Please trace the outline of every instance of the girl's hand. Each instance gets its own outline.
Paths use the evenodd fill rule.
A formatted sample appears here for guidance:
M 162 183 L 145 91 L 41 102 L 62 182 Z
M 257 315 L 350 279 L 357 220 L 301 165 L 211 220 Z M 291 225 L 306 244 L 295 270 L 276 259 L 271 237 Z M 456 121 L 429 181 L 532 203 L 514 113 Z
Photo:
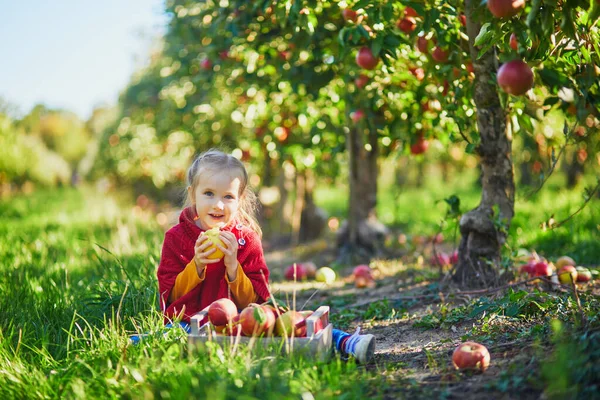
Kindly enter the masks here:
M 238 244 L 237 239 L 233 233 L 229 231 L 221 231 L 219 237 L 223 242 L 224 246 L 222 246 L 215 244 L 224 254 L 223 260 L 226 267 L 227 273 L 230 281 L 234 280 L 237 274 L 238 262 L 237 258 L 238 248 Z
M 207 250 L 207 248 L 211 247 L 211 242 L 203 232 L 198 238 L 195 244 L 194 249 L 195 252 L 194 259 L 196 265 L 198 276 L 201 277 L 207 265 L 219 262 L 219 259 L 211 259 L 207 258 L 208 256 L 216 251 L 214 248 Z

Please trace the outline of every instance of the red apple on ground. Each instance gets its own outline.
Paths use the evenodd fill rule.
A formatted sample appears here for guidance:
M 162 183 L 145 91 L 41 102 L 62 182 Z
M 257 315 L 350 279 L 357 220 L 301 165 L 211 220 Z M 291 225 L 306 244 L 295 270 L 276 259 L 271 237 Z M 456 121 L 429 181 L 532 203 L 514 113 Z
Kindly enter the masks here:
M 488 349 L 484 346 L 475 342 L 464 342 L 457 347 L 453 353 L 452 358 L 452 362 L 455 368 L 464 371 L 470 370 L 473 371 L 484 372 L 488 367 L 490 363 L 490 355 Z
M 588 282 L 592 279 L 592 275 L 590 270 L 584 267 L 578 266 L 577 268 L 576 266 L 577 274 L 577 282 Z
M 509 18 L 519 13 L 523 9 L 525 4 L 525 0 L 488 0 L 487 3 L 488 8 L 493 15 L 497 18 Z
M 367 75 L 361 74 L 355 79 L 355 84 L 357 87 L 357 88 L 361 89 L 367 85 L 369 81 L 369 77 Z
M 538 277 L 551 276 L 553 271 L 551 265 L 544 261 L 540 261 L 534 265 L 534 276 Z
M 458 250 L 454 250 L 452 254 L 450 256 L 450 263 L 453 265 L 457 263 L 459 258 Z
M 537 263 L 537 261 L 529 261 L 529 262 L 521 266 L 519 270 L 522 273 L 526 273 L 531 277 L 533 277 L 535 274 L 535 266 Z
M 283 314 L 277 319 L 274 332 L 276 336 L 291 337 L 293 333 L 293 335 L 299 338 L 302 333 L 302 328 L 295 327 L 302 322 L 305 318 L 301 313 L 296 311 L 290 310 Z
M 356 56 L 356 61 L 357 65 L 364 69 L 371 70 L 377 66 L 379 62 L 379 58 L 376 58 L 369 47 L 362 47 L 358 52 Z
M 307 273 L 305 268 L 303 264 L 293 264 L 289 266 L 288 266 L 285 271 L 285 278 L 288 280 L 294 280 L 294 274 L 296 278 L 295 280 L 301 281 L 306 279 L 307 277 Z
M 342 11 L 342 15 L 345 21 L 349 21 L 356 22 L 357 20 L 357 12 L 351 9 L 350 9 L 347 8 Z
M 255 305 L 248 305 L 240 314 L 240 321 L 243 333 L 247 336 L 258 336 L 272 332 L 276 321 L 273 312 L 266 306 Z
M 372 272 L 371 268 L 368 265 L 364 264 L 360 264 L 362 265 L 357 265 L 353 270 L 353 274 L 354 278 L 360 277 L 364 277 L 368 279 L 373 279 Z
M 359 276 L 355 278 L 355 287 L 358 288 L 372 288 L 376 286 L 374 279 L 369 278 L 364 276 Z
M 558 275 L 559 281 L 563 284 L 571 284 L 572 282 L 576 282 L 577 280 L 578 273 L 575 266 L 570 265 L 566 265 L 559 269 Z
M 435 266 L 444 266 L 449 265 L 451 264 L 450 259 L 450 257 L 444 252 L 438 252 L 437 254 L 432 256 L 430 260 L 430 263 Z
M 533 72 L 529 66 L 522 60 L 512 60 L 502 65 L 498 70 L 497 77 L 497 81 L 500 87 L 507 93 L 514 95 L 522 95 L 532 88 L 534 80 Z
M 209 306 L 208 312 L 208 316 L 209 320 L 213 325 L 218 326 L 222 326 L 226 325 L 232 321 L 238 313 L 237 308 L 234 302 L 227 298 L 223 298 L 215 301 Z

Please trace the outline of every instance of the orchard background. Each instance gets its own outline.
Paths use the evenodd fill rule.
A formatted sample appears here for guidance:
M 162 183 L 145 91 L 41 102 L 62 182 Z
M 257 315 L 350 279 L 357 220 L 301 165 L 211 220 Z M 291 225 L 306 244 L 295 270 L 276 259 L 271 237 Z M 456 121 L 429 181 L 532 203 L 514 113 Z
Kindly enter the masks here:
M 398 397 L 599 398 L 600 344 L 598 265 L 600 257 L 600 134 L 599 1 L 354 1 L 172 1 L 164 3 L 170 21 L 159 52 L 153 53 L 148 67 L 134 74 L 115 107 L 97 109 L 87 122 L 72 113 L 39 105 L 24 117 L 15 118 L 9 98 L 0 102 L 0 240 L 2 308 L 0 323 L 0 393 L 3 398 L 112 397 L 155 398 L 325 398 Z M 246 163 L 262 206 L 260 216 L 275 297 L 309 309 L 330 305 L 333 321 L 339 328 L 374 333 L 379 343 L 374 363 L 364 366 L 334 358 L 329 364 L 295 357 L 272 357 L 242 349 L 233 355 L 211 347 L 200 357 L 188 357 L 185 335 L 175 331 L 131 347 L 128 334 L 160 331 L 155 273 L 164 231 L 177 222 L 186 169 L 194 155 L 213 146 L 229 151 Z M 453 349 L 465 340 L 480 342 L 490 349 L 492 364 L 484 374 L 459 374 L 450 363 Z M 285 281 L 288 265 L 310 262 L 336 270 L 334 283 Z M 553 267 L 563 255 L 572 258 L 587 281 L 561 284 Z M 374 280 L 362 285 L 351 274 L 357 264 L 369 264 Z

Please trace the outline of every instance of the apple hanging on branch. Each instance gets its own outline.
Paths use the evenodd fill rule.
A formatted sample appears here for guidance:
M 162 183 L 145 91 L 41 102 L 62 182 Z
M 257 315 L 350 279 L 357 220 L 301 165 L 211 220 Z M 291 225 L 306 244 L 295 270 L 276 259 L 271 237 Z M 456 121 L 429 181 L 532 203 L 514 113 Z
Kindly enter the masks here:
M 498 70 L 497 77 L 498 85 L 507 93 L 518 96 L 518 95 L 522 95 L 532 88 L 534 80 L 533 72 L 529 66 L 523 60 L 513 60 L 503 64 Z
M 375 68 L 379 63 L 379 58 L 375 57 L 372 52 L 370 48 L 365 46 L 361 48 L 358 52 L 356 56 L 356 61 L 357 65 L 364 69 L 371 70 Z

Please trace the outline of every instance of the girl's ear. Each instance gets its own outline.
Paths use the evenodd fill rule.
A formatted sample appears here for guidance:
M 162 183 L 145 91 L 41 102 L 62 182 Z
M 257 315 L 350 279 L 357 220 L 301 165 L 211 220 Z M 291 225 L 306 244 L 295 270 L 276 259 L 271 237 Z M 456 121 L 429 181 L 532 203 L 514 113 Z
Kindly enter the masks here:
M 188 194 L 188 198 L 190 199 L 192 203 L 195 203 L 195 197 L 194 199 L 195 194 L 192 188 L 192 186 L 188 186 L 187 189 Z

